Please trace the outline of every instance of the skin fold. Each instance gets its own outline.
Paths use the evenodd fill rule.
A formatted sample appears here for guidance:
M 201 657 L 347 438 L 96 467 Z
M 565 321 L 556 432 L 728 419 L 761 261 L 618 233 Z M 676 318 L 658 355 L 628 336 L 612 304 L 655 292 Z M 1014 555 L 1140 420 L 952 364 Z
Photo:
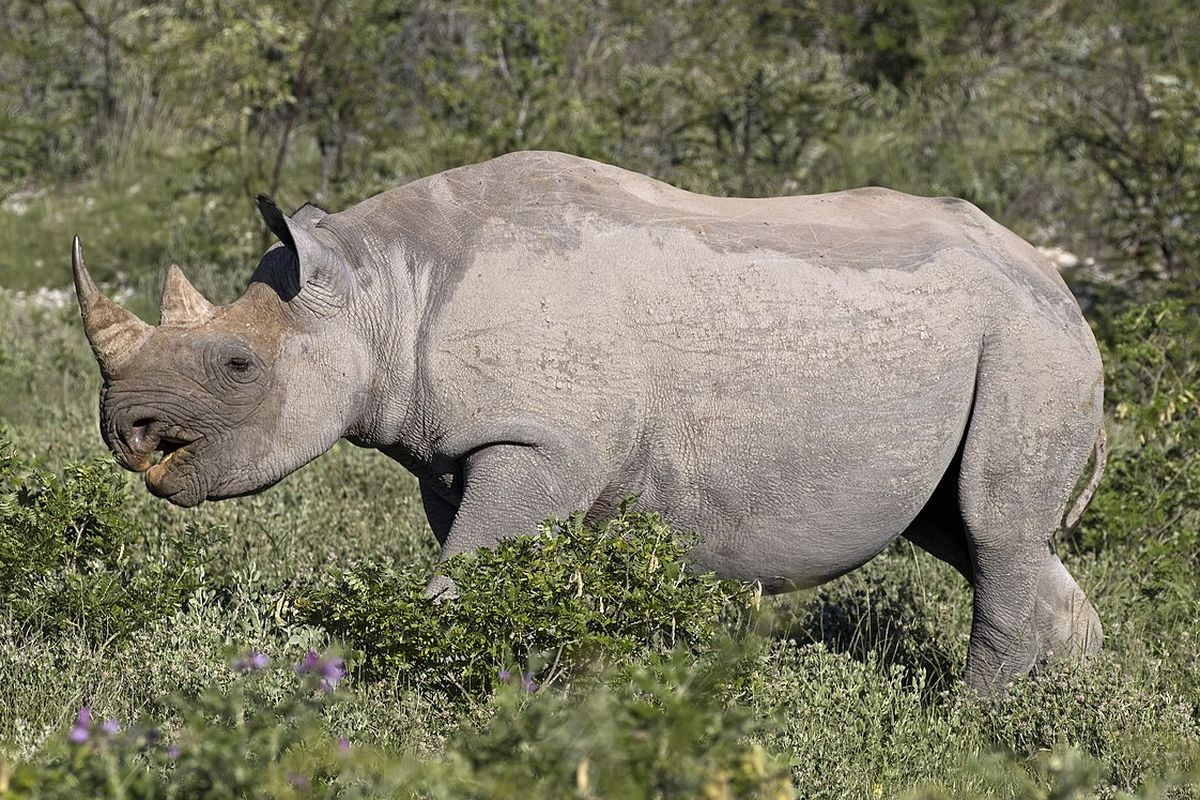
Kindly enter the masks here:
M 414 473 L 444 559 L 532 529 L 544 518 L 583 509 L 592 521 L 610 515 L 627 496 L 698 537 L 691 556 L 696 567 L 779 591 L 816 585 L 858 567 L 902 535 L 956 567 L 976 591 L 967 682 L 988 693 L 1047 656 L 1094 651 L 1103 638 L 1097 614 L 1054 553 L 1053 535 L 1082 512 L 1103 469 L 1102 368 L 1093 337 L 1065 283 L 1033 248 L 964 201 L 866 189 L 812 196 L 749 199 L 702 197 L 615 167 L 557 153 L 524 152 L 420 179 L 331 215 L 307 205 L 289 219 L 264 197 L 259 210 L 281 242 L 264 255 L 243 297 L 214 308 L 173 267 L 164 286 L 162 324 L 152 329 L 96 292 L 76 245 L 76 281 L 87 330 L 105 379 L 101 394 L 101 432 L 121 465 L 144 472 L 149 490 L 182 506 L 260 491 L 324 452 L 340 438 L 384 452 Z M 444 578 L 434 577 L 430 592 L 454 592 Z

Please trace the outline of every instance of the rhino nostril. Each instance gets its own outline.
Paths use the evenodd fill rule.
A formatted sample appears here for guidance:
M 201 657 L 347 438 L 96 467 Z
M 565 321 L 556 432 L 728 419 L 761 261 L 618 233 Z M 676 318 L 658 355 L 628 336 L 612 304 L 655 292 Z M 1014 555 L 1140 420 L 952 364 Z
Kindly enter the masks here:
M 154 421 L 147 418 L 142 418 L 135 421 L 130 428 L 126 437 L 126 442 L 129 447 L 136 452 L 145 449 L 147 432 L 149 427 Z

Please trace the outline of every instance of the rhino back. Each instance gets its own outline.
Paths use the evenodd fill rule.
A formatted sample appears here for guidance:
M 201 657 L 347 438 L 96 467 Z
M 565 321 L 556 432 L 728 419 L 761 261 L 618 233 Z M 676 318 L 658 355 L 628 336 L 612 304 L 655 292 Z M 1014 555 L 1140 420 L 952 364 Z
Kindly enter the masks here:
M 361 247 L 364 263 L 408 266 L 417 262 L 438 290 L 434 302 L 450 298 L 454 287 L 485 256 L 515 257 L 568 252 L 582 247 L 592 231 L 615 238 L 630 230 L 649 232 L 657 242 L 677 233 L 701 242 L 715 254 L 757 253 L 770 258 L 788 257 L 800 265 L 827 266 L 841 271 L 914 270 L 950 248 L 970 251 L 998 277 L 1012 281 L 1034 301 L 1076 323 L 1082 319 L 1068 289 L 1053 268 L 1033 248 L 967 202 L 953 198 L 924 198 L 875 187 L 818 195 L 759 198 L 733 198 L 698 195 L 625 169 L 558 152 L 519 152 L 430 176 L 369 199 L 323 222 L 344 232 L 350 247 Z M 628 260 L 607 265 L 614 273 L 640 269 Z M 402 250 L 409 256 L 407 265 L 398 257 Z

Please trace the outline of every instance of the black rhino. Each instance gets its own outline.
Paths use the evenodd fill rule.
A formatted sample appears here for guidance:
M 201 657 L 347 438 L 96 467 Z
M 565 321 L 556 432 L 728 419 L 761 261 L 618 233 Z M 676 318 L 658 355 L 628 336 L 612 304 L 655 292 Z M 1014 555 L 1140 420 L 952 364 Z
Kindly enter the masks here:
M 778 592 L 818 584 L 862 565 L 901 535 L 956 567 L 975 588 L 967 682 L 989 692 L 1049 654 L 1090 652 L 1101 645 L 1098 615 L 1055 554 L 1053 534 L 1082 514 L 1103 470 L 1102 369 L 1094 338 L 1062 279 L 1031 246 L 962 200 L 916 197 L 876 188 L 813 196 L 743 199 L 699 196 L 625 170 L 564 154 L 524 151 L 427 177 L 329 215 L 308 204 L 291 219 L 260 197 L 261 215 L 281 242 L 263 256 L 242 298 L 215 308 L 172 266 L 164 287 L 159 327 L 149 326 L 98 292 L 75 241 L 74 273 L 84 324 L 104 378 L 100 401 L 102 435 L 122 466 L 143 472 L 150 491 L 182 506 L 261 491 L 326 451 L 340 438 L 387 453 L 417 476 L 428 520 L 446 558 L 534 528 L 541 519 L 583 508 L 592 519 L 606 516 L 628 495 L 697 536 L 695 565 Z

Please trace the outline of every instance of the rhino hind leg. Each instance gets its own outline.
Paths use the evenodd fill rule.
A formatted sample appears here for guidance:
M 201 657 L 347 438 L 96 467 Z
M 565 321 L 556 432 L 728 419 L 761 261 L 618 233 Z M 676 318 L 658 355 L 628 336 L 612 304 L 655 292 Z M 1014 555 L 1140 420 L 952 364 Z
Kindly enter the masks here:
M 1076 373 L 1062 365 L 1073 363 L 1059 353 L 1028 349 L 1016 359 L 984 350 L 974 406 L 963 446 L 956 492 L 973 570 L 974 606 L 967 669 L 967 684 L 984 694 L 994 693 L 1042 660 L 1055 655 L 1083 654 L 1099 648 L 1102 636 L 1097 614 L 1054 552 L 1053 541 L 1074 488 L 1091 455 L 1100 421 L 1099 382 L 1081 369 Z
M 1099 650 L 1103 639 L 1101 624 L 1096 611 L 1058 557 L 1051 552 L 1044 561 L 1035 595 L 1032 621 L 1036 638 L 1036 658 L 1048 658 L 1056 656 L 1078 656 Z M 974 587 L 975 581 L 973 557 L 959 505 L 958 484 L 961 460 L 956 458 L 926 506 L 903 535 L 914 544 L 953 567 Z

